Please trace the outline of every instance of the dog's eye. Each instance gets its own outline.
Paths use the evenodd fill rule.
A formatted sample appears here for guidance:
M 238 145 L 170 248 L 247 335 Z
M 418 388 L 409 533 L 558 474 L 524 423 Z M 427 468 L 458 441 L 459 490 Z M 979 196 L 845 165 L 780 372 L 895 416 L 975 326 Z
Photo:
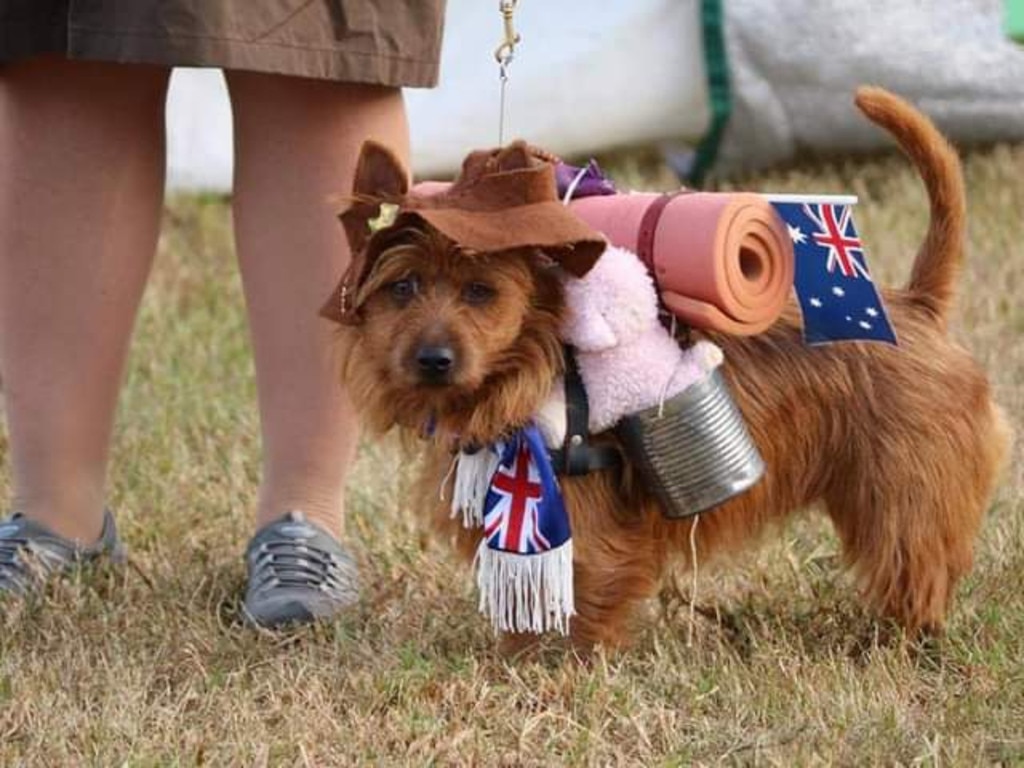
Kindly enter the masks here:
M 463 297 L 466 302 L 472 305 L 478 305 L 485 304 L 493 298 L 496 292 L 490 285 L 482 282 L 475 281 L 466 285 L 463 290 Z
M 388 286 L 392 297 L 400 302 L 406 302 L 413 298 L 417 292 L 418 286 L 418 282 L 414 276 L 410 276 L 394 281 Z

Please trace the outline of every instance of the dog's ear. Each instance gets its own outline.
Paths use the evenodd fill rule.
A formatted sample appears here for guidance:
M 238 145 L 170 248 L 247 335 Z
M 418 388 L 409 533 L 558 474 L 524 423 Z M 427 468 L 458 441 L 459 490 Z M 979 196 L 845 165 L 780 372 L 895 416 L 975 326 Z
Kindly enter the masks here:
M 351 205 L 340 215 L 353 255 L 361 251 L 370 235 L 370 221 L 381 215 L 380 202 L 397 200 L 409 191 L 409 175 L 401 162 L 389 148 L 373 140 L 367 140 L 362 147 L 355 171 Z
M 388 199 L 404 196 L 409 191 L 409 176 L 403 164 L 389 148 L 373 140 L 366 140 L 362 146 L 355 173 L 353 188 L 353 197 L 376 197 Z

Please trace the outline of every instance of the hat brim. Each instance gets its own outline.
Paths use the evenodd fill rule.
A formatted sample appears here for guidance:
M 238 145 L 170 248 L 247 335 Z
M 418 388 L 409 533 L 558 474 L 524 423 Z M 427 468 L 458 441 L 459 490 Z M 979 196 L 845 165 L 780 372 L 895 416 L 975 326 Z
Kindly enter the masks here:
M 484 253 L 529 248 L 541 249 L 575 277 L 582 277 L 592 268 L 606 247 L 606 239 L 559 202 L 547 201 L 513 207 L 496 211 L 471 211 L 449 208 L 407 210 L 404 215 L 422 219 L 463 248 Z

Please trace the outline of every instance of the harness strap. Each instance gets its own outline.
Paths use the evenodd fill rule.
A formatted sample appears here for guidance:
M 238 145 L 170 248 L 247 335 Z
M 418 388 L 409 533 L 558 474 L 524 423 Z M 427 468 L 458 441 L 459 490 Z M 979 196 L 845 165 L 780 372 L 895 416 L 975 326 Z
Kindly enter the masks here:
M 683 190 L 677 192 L 664 194 L 656 199 L 645 211 L 641 221 L 637 239 L 636 254 L 645 266 L 652 277 L 657 281 L 657 274 L 654 261 L 654 241 L 660 219 L 665 207 L 675 198 L 688 192 Z
M 562 448 L 549 451 L 552 465 L 558 474 L 573 476 L 585 475 L 591 472 L 619 467 L 623 461 L 620 452 L 616 446 L 608 444 L 594 445 L 589 442 L 589 406 L 585 389 L 572 347 L 566 347 L 565 352 L 566 371 L 564 376 L 565 384 L 567 428 L 565 441 Z

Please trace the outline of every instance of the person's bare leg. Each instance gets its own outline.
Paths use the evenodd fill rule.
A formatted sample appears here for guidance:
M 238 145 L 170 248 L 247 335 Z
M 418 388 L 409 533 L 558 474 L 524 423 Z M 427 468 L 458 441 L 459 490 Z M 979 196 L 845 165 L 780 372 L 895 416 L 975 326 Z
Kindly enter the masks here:
M 164 182 L 164 103 L 169 70 L 158 67 L 77 62 L 47 56 L 0 68 L 0 355 L 13 475 L 13 508 L 66 537 L 89 543 L 96 540 L 101 528 L 105 494 L 105 474 L 116 401 L 135 315 L 156 246 Z
M 408 155 L 408 133 L 400 90 L 242 72 L 226 72 L 234 113 L 236 159 L 233 209 L 236 238 L 253 339 L 263 442 L 263 478 L 257 512 L 257 524 L 264 525 L 290 510 L 300 510 L 336 536 L 342 531 L 344 478 L 357 440 L 357 419 L 340 386 L 331 324 L 318 316 L 318 310 L 336 284 L 349 260 L 348 246 L 336 215 L 340 198 L 350 192 L 358 152 L 364 139 L 373 138 L 394 148 L 403 157 Z

